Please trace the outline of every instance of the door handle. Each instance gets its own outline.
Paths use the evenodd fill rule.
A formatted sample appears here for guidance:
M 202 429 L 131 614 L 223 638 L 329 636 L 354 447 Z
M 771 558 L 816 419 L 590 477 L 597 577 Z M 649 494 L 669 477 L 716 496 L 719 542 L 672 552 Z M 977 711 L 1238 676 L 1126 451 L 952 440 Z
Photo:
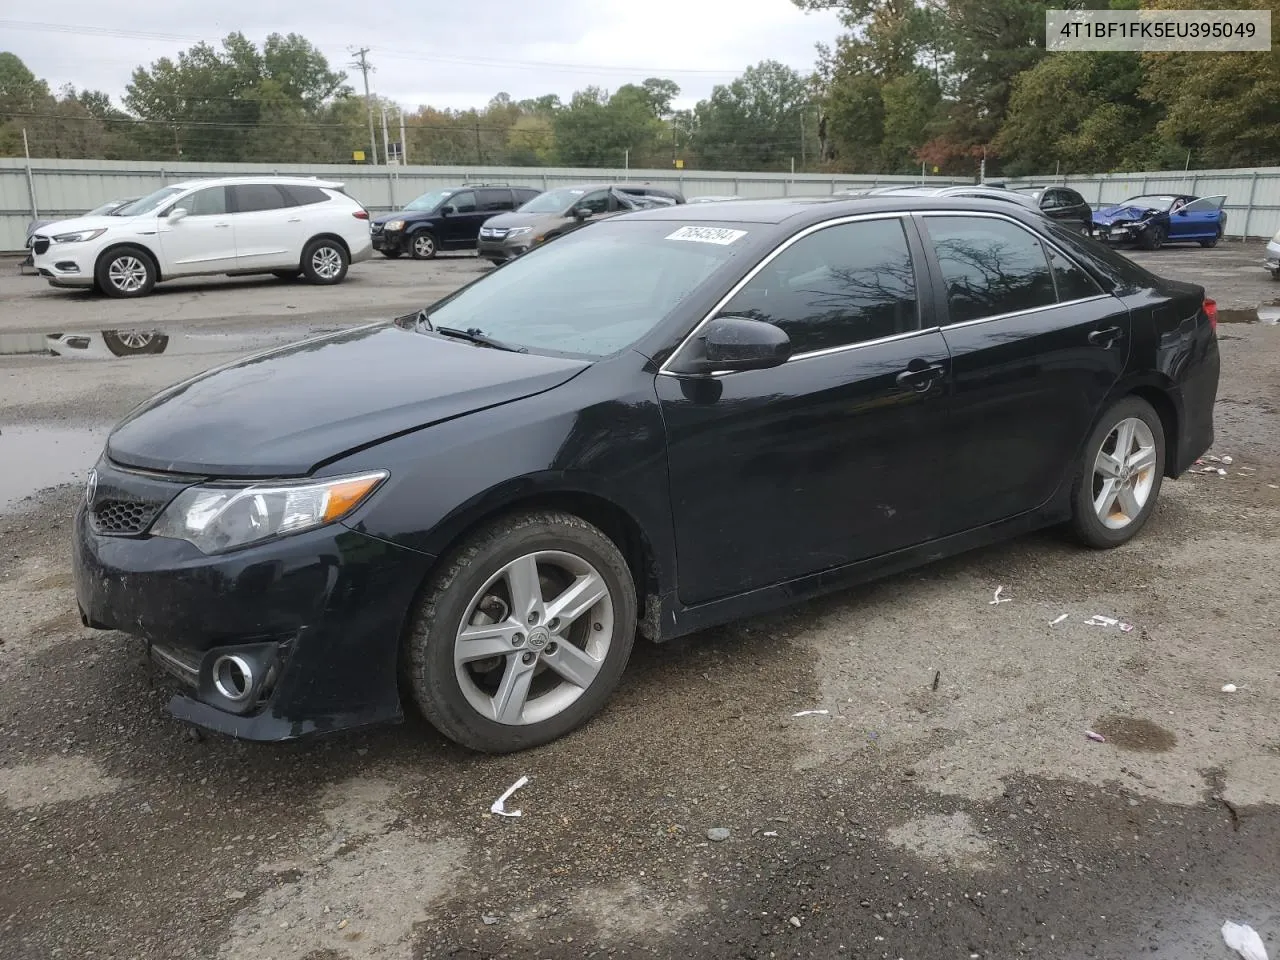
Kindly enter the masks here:
M 1123 331 L 1120 327 L 1114 326 L 1091 332 L 1088 336 L 1089 343 L 1104 348 L 1109 348 L 1122 339 L 1124 335 Z
M 919 393 L 927 392 L 935 381 L 941 378 L 945 372 L 942 366 L 935 364 L 928 364 L 914 368 L 910 367 L 896 376 L 896 381 L 899 386 L 908 387 Z
M 294 223 L 301 222 L 301 218 L 289 218 L 287 222 L 292 223 Z
M 231 225 L 228 223 L 218 223 L 214 224 L 215 228 L 227 228 Z

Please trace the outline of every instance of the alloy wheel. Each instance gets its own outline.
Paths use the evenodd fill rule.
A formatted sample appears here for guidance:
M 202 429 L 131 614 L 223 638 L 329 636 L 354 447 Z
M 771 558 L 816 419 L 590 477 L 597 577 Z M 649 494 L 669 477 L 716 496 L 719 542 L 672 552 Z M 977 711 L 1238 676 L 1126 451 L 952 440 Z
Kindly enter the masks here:
M 331 280 L 338 276 L 342 268 L 342 255 L 338 250 L 330 246 L 321 246 L 314 251 L 311 260 L 312 271 L 320 278 L 326 280 Z
M 135 293 L 142 289 L 146 282 L 147 276 L 147 267 L 139 258 L 129 255 L 119 257 L 112 261 L 108 268 L 108 279 L 112 286 L 123 293 Z
M 469 601 L 454 643 L 455 672 L 461 690 L 471 707 L 483 717 L 507 725 L 527 725 L 542 722 L 563 712 L 589 688 L 604 664 L 614 635 L 614 602 L 604 576 L 583 558 L 563 551 L 537 551 L 512 560 L 493 575 Z
M 1148 424 L 1139 418 L 1127 418 L 1118 422 L 1105 438 L 1095 459 L 1093 475 L 1093 504 L 1098 518 L 1108 529 L 1119 530 L 1130 525 L 1142 512 L 1149 500 L 1156 480 L 1155 472 L 1157 455 L 1155 438 Z
M 148 333 L 142 333 L 134 331 L 117 333 L 117 335 L 121 343 L 128 348 L 138 350 L 145 348 L 154 340 L 156 334 Z
M 425 234 L 421 234 L 413 239 L 414 252 L 417 257 L 422 258 L 430 258 L 434 252 L 435 248 L 434 241 L 431 236 Z

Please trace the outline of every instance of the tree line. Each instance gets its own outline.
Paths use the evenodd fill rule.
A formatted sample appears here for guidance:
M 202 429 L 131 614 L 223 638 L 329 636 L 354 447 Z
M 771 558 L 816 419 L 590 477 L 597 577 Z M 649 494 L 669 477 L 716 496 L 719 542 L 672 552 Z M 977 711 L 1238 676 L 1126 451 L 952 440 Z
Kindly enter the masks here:
M 1045 53 L 1045 10 L 1064 6 L 1062 0 L 791 0 L 803 9 L 836 9 L 844 32 L 819 50 L 808 75 L 772 60 L 752 66 L 690 109 L 676 109 L 681 87 L 659 76 L 609 90 L 589 85 L 564 101 L 555 93 L 521 101 L 499 92 L 482 108 L 450 111 L 423 105 L 403 116 L 410 164 L 732 169 L 736 170 L 970 174 L 1011 175 L 1280 164 L 1280 43 L 1268 53 Z M 352 163 L 355 151 L 369 151 L 368 103 L 314 45 L 298 34 L 273 34 L 260 46 L 233 32 L 217 47 L 203 43 L 135 69 L 119 103 L 105 93 L 65 87 L 54 93 L 13 53 L 0 53 L 0 156 L 22 155 L 24 129 L 32 156 L 103 159 Z M 1183 0 L 1076 0 L 1066 6 L 1182 9 Z M 1198 6 L 1269 9 L 1280 22 L 1280 0 L 1199 0 Z M 399 106 L 375 99 L 374 113 L 390 110 L 391 140 L 399 140 Z M 382 153 L 381 116 L 377 116 L 376 148 Z

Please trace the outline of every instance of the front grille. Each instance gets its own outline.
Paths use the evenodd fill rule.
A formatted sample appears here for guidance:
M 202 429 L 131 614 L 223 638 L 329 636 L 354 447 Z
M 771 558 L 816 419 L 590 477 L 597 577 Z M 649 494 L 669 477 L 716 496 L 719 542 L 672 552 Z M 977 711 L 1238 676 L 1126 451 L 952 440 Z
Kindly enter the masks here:
M 104 459 L 96 467 L 97 481 L 92 502 L 88 504 L 88 514 L 91 528 L 98 534 L 116 536 L 135 536 L 145 533 L 169 502 L 190 483 L 192 479 L 176 477 L 171 478 L 123 470 L 112 465 Z
M 480 232 L 480 238 L 492 240 L 500 240 L 506 237 L 510 229 L 498 228 L 482 228 Z
M 48 237 L 37 235 L 33 239 L 32 248 L 37 255 L 42 255 L 47 252 L 50 245 L 50 241 Z

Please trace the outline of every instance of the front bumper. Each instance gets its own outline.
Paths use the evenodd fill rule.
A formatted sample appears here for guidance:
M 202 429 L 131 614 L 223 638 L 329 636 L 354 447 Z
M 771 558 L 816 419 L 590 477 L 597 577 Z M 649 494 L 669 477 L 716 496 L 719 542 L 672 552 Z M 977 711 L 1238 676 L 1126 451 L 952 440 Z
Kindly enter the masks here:
M 397 252 L 402 253 L 407 252 L 408 248 L 404 231 L 390 231 L 385 230 L 371 234 L 372 250 L 380 252 Z
M 533 235 L 525 235 L 514 239 L 492 240 L 481 239 L 478 243 L 477 250 L 478 256 L 496 263 L 503 263 L 516 258 L 526 252 L 533 244 L 534 239 Z
M 32 267 L 54 287 L 91 287 L 94 283 L 94 265 L 96 261 L 97 245 L 83 243 L 45 244 L 44 252 L 40 252 L 40 244 L 33 245 Z
M 1274 239 L 1267 244 L 1263 260 L 1263 266 L 1267 269 L 1273 272 L 1280 271 L 1280 241 Z
M 1111 243 L 1135 243 L 1140 239 L 1143 229 L 1139 226 L 1130 224 L 1118 225 L 1104 225 L 1095 223 L 1092 227 L 1090 235 L 1096 239 Z
M 122 631 L 145 640 L 156 662 L 186 688 L 168 704 L 174 717 L 246 740 L 274 741 L 401 719 L 398 688 L 399 643 L 409 608 L 433 558 L 362 534 L 338 524 L 212 557 L 184 541 L 148 536 L 109 536 L 93 531 L 83 504 L 75 517 L 73 555 L 77 601 L 86 626 Z M 241 699 L 225 696 L 214 666 L 230 655 L 250 667 Z

